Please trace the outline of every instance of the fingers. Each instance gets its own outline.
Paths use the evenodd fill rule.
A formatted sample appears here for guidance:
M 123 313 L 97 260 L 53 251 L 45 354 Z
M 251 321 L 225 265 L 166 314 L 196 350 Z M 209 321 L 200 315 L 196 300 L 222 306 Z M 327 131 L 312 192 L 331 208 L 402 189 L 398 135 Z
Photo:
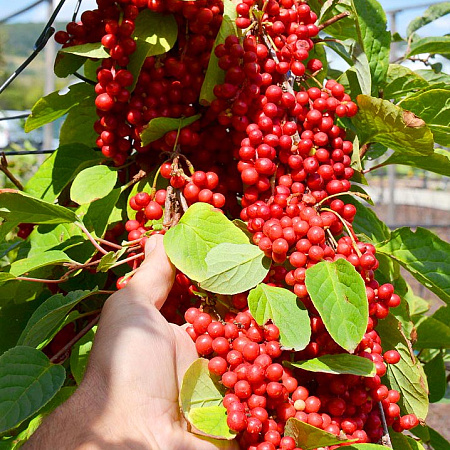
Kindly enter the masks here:
M 162 235 L 153 235 L 148 240 L 145 247 L 145 260 L 132 279 L 123 290 L 129 295 L 133 295 L 137 301 L 144 301 L 153 305 L 160 309 L 164 303 L 172 287 L 175 275 L 175 269 L 169 260 L 167 256 L 164 248 Z

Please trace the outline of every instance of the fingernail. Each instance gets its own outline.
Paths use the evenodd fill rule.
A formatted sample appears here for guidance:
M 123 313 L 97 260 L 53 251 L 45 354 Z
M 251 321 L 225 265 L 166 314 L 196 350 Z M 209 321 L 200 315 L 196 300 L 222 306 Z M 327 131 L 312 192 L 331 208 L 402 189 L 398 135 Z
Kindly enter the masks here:
M 147 241 L 145 247 L 145 253 L 146 257 L 149 257 L 156 247 L 157 243 L 157 239 L 153 236 L 151 236 Z

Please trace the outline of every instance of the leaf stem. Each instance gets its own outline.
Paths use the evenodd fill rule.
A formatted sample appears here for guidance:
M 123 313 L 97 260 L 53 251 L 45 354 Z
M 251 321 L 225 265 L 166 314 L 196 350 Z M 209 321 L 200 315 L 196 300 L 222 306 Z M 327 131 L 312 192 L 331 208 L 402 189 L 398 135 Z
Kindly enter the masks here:
M 123 192 L 127 189 L 143 179 L 144 178 L 145 178 L 147 174 L 144 170 L 140 170 L 137 174 L 133 176 L 132 180 L 131 180 L 127 183 L 121 187 L 121 192 Z
M 335 23 L 340 20 L 341 20 L 350 15 L 350 12 L 346 11 L 344 12 L 339 14 L 331 18 L 318 26 L 319 30 L 320 31 L 329 26 Z
M 97 241 L 103 244 L 116 249 L 121 250 L 123 247 L 120 245 L 109 241 L 101 238 L 96 238 L 96 242 Z
M 145 256 L 145 253 L 143 252 L 140 253 L 135 255 L 119 261 L 117 262 L 109 268 L 111 269 L 121 265 L 137 259 L 143 256 Z
M 73 338 L 60 350 L 49 360 L 54 363 L 60 359 L 65 353 L 92 329 L 98 322 L 100 318 L 100 314 L 91 321 Z M 62 362 L 64 361 L 60 361 L 60 363 Z
M 98 251 L 105 255 L 108 254 L 108 251 L 107 251 L 100 246 L 96 241 L 95 239 L 87 229 L 83 223 L 81 222 L 75 222 L 75 225 L 79 227 L 85 234 L 94 246 Z

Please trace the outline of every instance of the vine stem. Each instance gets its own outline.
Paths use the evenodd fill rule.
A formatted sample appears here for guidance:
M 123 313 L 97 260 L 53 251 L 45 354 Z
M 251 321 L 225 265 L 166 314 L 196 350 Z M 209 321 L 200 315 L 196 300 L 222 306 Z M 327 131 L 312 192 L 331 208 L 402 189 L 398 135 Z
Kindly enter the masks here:
M 75 225 L 77 225 L 85 234 L 94 246 L 98 251 L 105 255 L 109 253 L 99 245 L 96 240 L 86 228 L 84 224 L 80 222 L 76 222 Z
M 145 254 L 146 253 L 142 252 L 138 254 L 127 258 L 119 261 L 110 267 L 111 269 L 117 267 L 121 265 L 137 259 L 145 255 Z
M 147 174 L 144 170 L 140 170 L 130 181 L 121 187 L 121 192 L 123 192 L 127 189 L 135 184 L 147 176 Z
M 120 245 L 109 241 L 101 238 L 96 238 L 96 242 L 97 241 L 103 244 L 116 249 L 121 250 L 122 250 L 123 247 Z
M 364 174 L 369 173 L 374 170 L 378 169 L 382 167 L 384 167 L 384 163 L 383 163 L 376 165 L 370 168 L 366 169 L 362 172 Z
M 74 345 L 92 329 L 98 322 L 100 318 L 100 313 L 91 321 L 75 336 L 60 350 L 49 360 L 53 363 L 57 361 Z
M 19 190 L 23 191 L 25 189 L 24 188 L 20 181 L 12 174 L 8 168 L 8 164 L 5 153 L 3 151 L 2 153 L 0 167 L 0 169 L 6 176 Z
M 319 30 L 320 31 L 329 26 L 344 18 L 349 16 L 350 14 L 350 12 L 346 11 L 335 16 L 326 21 L 322 24 L 318 26 Z
M 382 444 L 392 449 L 393 448 L 389 433 L 385 415 L 381 402 L 378 402 L 378 405 L 382 422 L 384 434 L 382 437 Z

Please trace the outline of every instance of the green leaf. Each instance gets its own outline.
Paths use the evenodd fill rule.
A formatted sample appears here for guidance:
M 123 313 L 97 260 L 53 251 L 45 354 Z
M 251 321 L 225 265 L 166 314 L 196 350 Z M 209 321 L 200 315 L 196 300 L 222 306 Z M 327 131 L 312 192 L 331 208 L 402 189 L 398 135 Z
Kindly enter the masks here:
M 16 277 L 13 275 L 9 273 L 4 272 L 0 272 L 0 286 L 8 282 L 9 281 L 14 280 Z
M 51 364 L 47 357 L 41 352 L 32 348 L 19 346 L 9 350 L 0 357 L 0 434 L 18 425 L 50 401 L 61 387 L 65 378 L 65 369 L 61 366 Z
M 147 56 L 157 55 L 161 55 L 169 51 L 174 45 L 177 39 L 178 33 L 178 27 L 175 18 L 172 14 L 161 14 L 148 9 L 141 11 L 135 21 L 135 30 L 132 36 L 141 39 L 150 44 L 149 51 Z
M 63 53 L 59 51 L 56 57 L 54 67 L 54 72 L 57 77 L 61 78 L 65 78 L 74 73 L 83 65 L 87 57 L 79 56 L 67 53 Z
M 52 204 L 39 199 L 35 198 L 20 191 L 0 189 L 0 216 L 10 220 L 18 222 L 39 224 L 43 223 L 52 224 L 76 222 L 78 219 L 74 212 L 61 206 Z
M 97 272 L 107 272 L 118 260 L 126 251 L 128 247 L 123 247 L 122 250 L 119 250 L 115 252 L 111 251 L 102 257 L 96 269 Z
M 425 450 L 423 446 L 419 442 L 408 436 L 402 435 L 404 434 L 393 432 L 395 433 L 391 433 L 391 440 L 394 450 Z
M 384 222 L 381 221 L 376 215 L 374 211 L 363 204 L 352 196 L 346 196 L 342 199 L 347 203 L 351 203 L 356 207 L 357 211 L 354 220 L 352 224 L 355 232 L 358 233 L 362 233 L 370 238 L 372 242 L 382 242 L 389 239 L 391 232 Z
M 358 39 L 355 20 L 355 13 L 350 0 L 341 0 L 336 2 L 324 12 L 319 23 L 323 23 L 337 15 L 344 12 L 351 12 L 350 16 L 342 19 L 326 27 L 326 32 L 330 35 L 340 40 L 344 40 L 349 38 L 356 41 Z M 321 0 L 310 0 L 308 3 L 314 11 L 314 8 L 318 14 L 323 4 Z
M 405 56 L 408 58 L 415 55 L 422 54 L 447 54 L 449 51 L 450 40 L 450 36 L 438 36 L 432 37 L 420 38 L 412 42 L 409 53 Z
M 60 95 L 60 91 L 56 91 L 39 99 L 33 107 L 30 115 L 27 119 L 25 125 L 25 131 L 29 132 L 55 120 L 64 115 L 83 100 L 88 98 L 92 98 L 95 94 L 92 86 L 84 82 L 69 86 L 69 90 L 66 94 Z
M 62 294 L 56 294 L 47 299 L 44 303 L 38 307 L 31 317 L 21 335 L 18 341 L 18 345 L 25 345 L 31 347 L 37 347 L 47 339 L 52 333 L 63 321 L 71 309 L 84 299 L 94 294 L 97 291 L 80 290 L 71 292 L 65 296 Z
M 203 358 L 199 358 L 192 363 L 186 372 L 183 378 L 180 391 L 180 406 L 187 419 L 189 414 L 192 409 L 206 407 L 222 405 L 223 397 L 223 390 L 216 380 L 212 378 L 208 368 L 208 360 Z
M 417 73 L 406 67 L 398 64 L 390 64 L 385 85 L 383 89 L 384 99 L 395 99 L 397 100 L 406 95 L 412 91 L 427 87 L 429 83 Z
M 60 146 L 71 144 L 83 144 L 92 148 L 96 148 L 96 140 L 99 136 L 94 129 L 94 125 L 98 118 L 96 111 L 95 103 L 90 99 L 88 99 L 83 101 L 69 112 L 61 128 L 59 137 L 60 141 Z
M 450 151 L 437 147 L 432 155 L 424 156 L 417 156 L 395 153 L 390 156 L 383 164 L 383 166 L 393 164 L 404 165 L 429 171 L 435 173 L 449 177 L 450 175 Z
M 97 329 L 96 325 L 82 338 L 72 347 L 70 358 L 70 366 L 72 374 L 77 384 L 79 385 L 83 379 L 92 347 L 95 336 Z
M 418 436 L 423 442 L 430 446 L 435 450 L 450 450 L 450 443 L 442 436 L 435 430 L 429 426 L 423 426 L 420 425 L 411 430 L 414 435 Z
M 77 175 L 72 184 L 70 191 L 71 199 L 80 205 L 93 202 L 94 201 L 107 196 L 113 190 L 116 183 L 117 182 L 118 172 L 105 165 L 97 165 L 83 170 Z
M 40 305 L 40 300 L 36 300 L 17 305 L 13 304 L 0 307 L 0 355 L 4 353 L 7 350 L 15 346 L 20 335 L 34 311 Z
M 196 203 L 190 207 L 182 217 L 176 226 L 167 231 L 164 237 L 164 243 L 165 249 L 170 259 L 175 266 L 189 277 L 197 281 L 204 279 L 207 272 L 206 256 L 212 248 L 220 244 L 226 243 L 241 244 L 248 244 L 248 237 L 222 214 L 216 210 L 210 205 L 203 203 Z
M 11 266 L 9 273 L 17 277 L 42 267 L 49 265 L 56 265 L 68 262 L 73 262 L 64 252 L 57 250 L 52 250 L 47 252 L 37 254 L 30 257 L 19 260 L 14 262 Z
M 223 19 L 212 50 L 204 80 L 201 89 L 199 99 L 201 105 L 209 105 L 216 97 L 213 91 L 215 86 L 223 83 L 225 79 L 225 73 L 218 65 L 218 59 L 214 52 L 214 50 L 218 45 L 223 44 L 228 36 L 237 35 L 237 29 L 235 24 L 235 20 L 237 17 L 236 8 L 231 0 L 224 0 L 224 8 Z
M 420 16 L 412 20 L 409 24 L 407 28 L 407 37 L 410 37 L 414 32 L 437 19 L 450 13 L 450 2 L 443 2 L 431 6 Z
M 435 403 L 440 401 L 445 395 L 447 387 L 447 383 L 445 366 L 443 358 L 442 352 L 439 352 L 433 359 L 425 364 L 423 368 L 427 378 L 429 389 L 429 399 L 430 403 Z
M 379 450 L 386 449 L 386 447 L 382 445 L 372 444 L 354 444 L 346 447 L 349 450 Z
M 421 156 L 428 155 L 433 153 L 434 141 L 432 133 L 423 120 L 416 117 L 413 113 L 406 111 L 386 100 L 379 99 L 363 95 L 358 95 L 357 100 L 359 110 L 358 114 L 353 118 L 353 123 L 357 129 L 361 144 L 376 142 L 380 143 L 396 151 Z
M 195 408 L 191 410 L 188 415 L 188 420 L 197 430 L 210 437 L 220 439 L 233 440 L 237 435 L 229 429 L 227 423 L 227 411 L 225 407 L 221 406 L 208 406 L 210 407 Z M 194 434 L 195 430 L 193 430 Z
M 294 438 L 297 447 L 300 447 L 304 450 L 315 450 L 319 447 L 323 447 L 341 444 L 347 442 L 354 442 L 354 440 L 348 440 L 322 430 L 292 417 L 287 420 L 285 427 L 284 435 L 289 436 Z
M 450 262 L 448 258 L 450 250 L 450 244 L 442 240 L 436 235 L 428 230 L 418 227 L 415 233 L 410 229 L 405 227 L 396 230 L 391 234 L 391 238 L 387 241 L 377 246 L 377 251 L 390 257 L 396 261 L 412 274 L 417 280 L 441 298 L 445 302 L 450 303 L 450 280 L 448 276 L 450 272 Z
M 280 331 L 280 342 L 284 348 L 299 351 L 303 349 L 308 345 L 311 334 L 310 322 L 308 312 L 303 306 L 298 304 L 296 295 L 289 290 L 265 284 L 259 284 L 255 289 L 251 290 L 248 296 L 248 303 L 249 309 L 256 322 L 262 327 L 270 318 Z
M 103 155 L 99 152 L 94 151 L 82 144 L 70 144 L 62 146 L 41 164 L 36 172 L 26 185 L 26 192 L 35 197 L 38 197 L 49 202 L 53 202 L 67 185 L 72 181 L 79 172 L 85 168 L 97 164 L 104 159 Z
M 175 19 L 172 14 L 160 14 L 147 9 L 140 12 L 135 22 L 135 30 L 133 34 L 136 44 L 136 51 L 130 55 L 130 61 L 127 68 L 134 76 L 134 81 L 129 90 L 133 91 L 143 64 L 146 58 L 153 55 L 161 55 L 168 52 L 174 45 L 176 41 L 178 33 L 178 27 Z
M 361 357 L 354 355 L 342 353 L 344 354 L 325 355 L 305 361 L 293 362 L 287 363 L 291 366 L 304 370 L 312 372 L 317 372 L 333 374 L 349 374 L 367 377 L 372 377 L 376 375 L 376 369 L 374 363 L 366 358 Z
M 59 51 L 61 53 L 65 53 L 80 56 L 87 58 L 91 58 L 102 59 L 109 58 L 109 55 L 105 49 L 102 45 L 100 41 L 96 43 L 89 43 L 80 45 L 72 46 L 64 48 Z
M 231 295 L 246 291 L 252 288 L 263 280 L 267 274 L 270 268 L 271 262 L 257 246 L 248 243 L 244 244 L 222 243 L 212 248 L 206 256 L 205 261 L 207 268 L 205 276 L 199 283 L 200 287 L 208 291 L 225 295 Z
M 383 350 L 386 351 L 396 349 L 399 353 L 401 358 L 398 364 L 387 364 L 387 370 L 386 377 L 391 389 L 395 389 L 399 391 L 401 395 L 399 403 L 403 414 L 415 414 L 420 419 L 425 419 L 428 412 L 428 392 L 427 381 L 421 365 L 415 356 L 404 334 L 399 327 L 399 322 L 391 313 L 387 318 L 379 321 L 377 326 L 377 330 L 381 338 Z
M 419 92 L 414 95 L 408 97 L 401 102 L 400 106 L 405 109 L 411 111 L 425 121 L 433 134 L 435 142 L 443 146 L 450 147 L 450 126 L 449 122 L 450 116 L 450 89 L 433 89 L 423 92 Z
M 450 308 L 447 306 L 438 309 L 432 316 L 427 316 L 417 324 L 417 340 L 414 345 L 414 349 L 439 348 L 450 348 Z
M 418 75 L 422 77 L 431 84 L 443 83 L 448 84 L 450 83 L 450 75 L 446 73 L 441 72 L 437 73 L 433 70 L 427 69 L 421 69 L 414 72 L 418 74 Z
M 368 320 L 368 306 L 365 287 L 363 279 L 349 262 L 343 259 L 332 262 L 321 262 L 306 270 L 305 284 L 312 301 L 323 321 L 326 328 L 336 343 L 349 352 L 353 352 L 365 334 Z
M 376 93 L 379 87 L 385 80 L 389 64 L 391 34 L 387 29 L 387 22 L 386 15 L 381 5 L 375 0 L 352 0 L 352 5 L 355 15 L 356 30 L 359 43 L 367 57 L 372 78 L 372 92 Z
M 95 233 L 97 237 L 103 237 L 104 234 L 109 224 L 112 223 L 116 205 L 119 199 L 121 192 L 120 188 L 115 188 L 105 197 L 88 204 L 82 205 L 77 211 L 78 215 L 82 216 L 84 223 L 88 230 Z
M 86 238 L 83 232 L 75 224 L 67 224 L 51 225 L 42 225 L 36 226 L 30 235 L 29 240 L 31 247 L 28 254 L 29 257 L 51 250 L 59 250 L 64 252 L 68 249 L 86 242 Z
M 159 139 L 164 136 L 167 132 L 184 128 L 196 121 L 202 116 L 198 114 L 193 116 L 185 118 L 173 118 L 159 117 L 151 120 L 146 128 L 142 131 L 141 136 L 142 141 L 141 145 L 144 146 Z

